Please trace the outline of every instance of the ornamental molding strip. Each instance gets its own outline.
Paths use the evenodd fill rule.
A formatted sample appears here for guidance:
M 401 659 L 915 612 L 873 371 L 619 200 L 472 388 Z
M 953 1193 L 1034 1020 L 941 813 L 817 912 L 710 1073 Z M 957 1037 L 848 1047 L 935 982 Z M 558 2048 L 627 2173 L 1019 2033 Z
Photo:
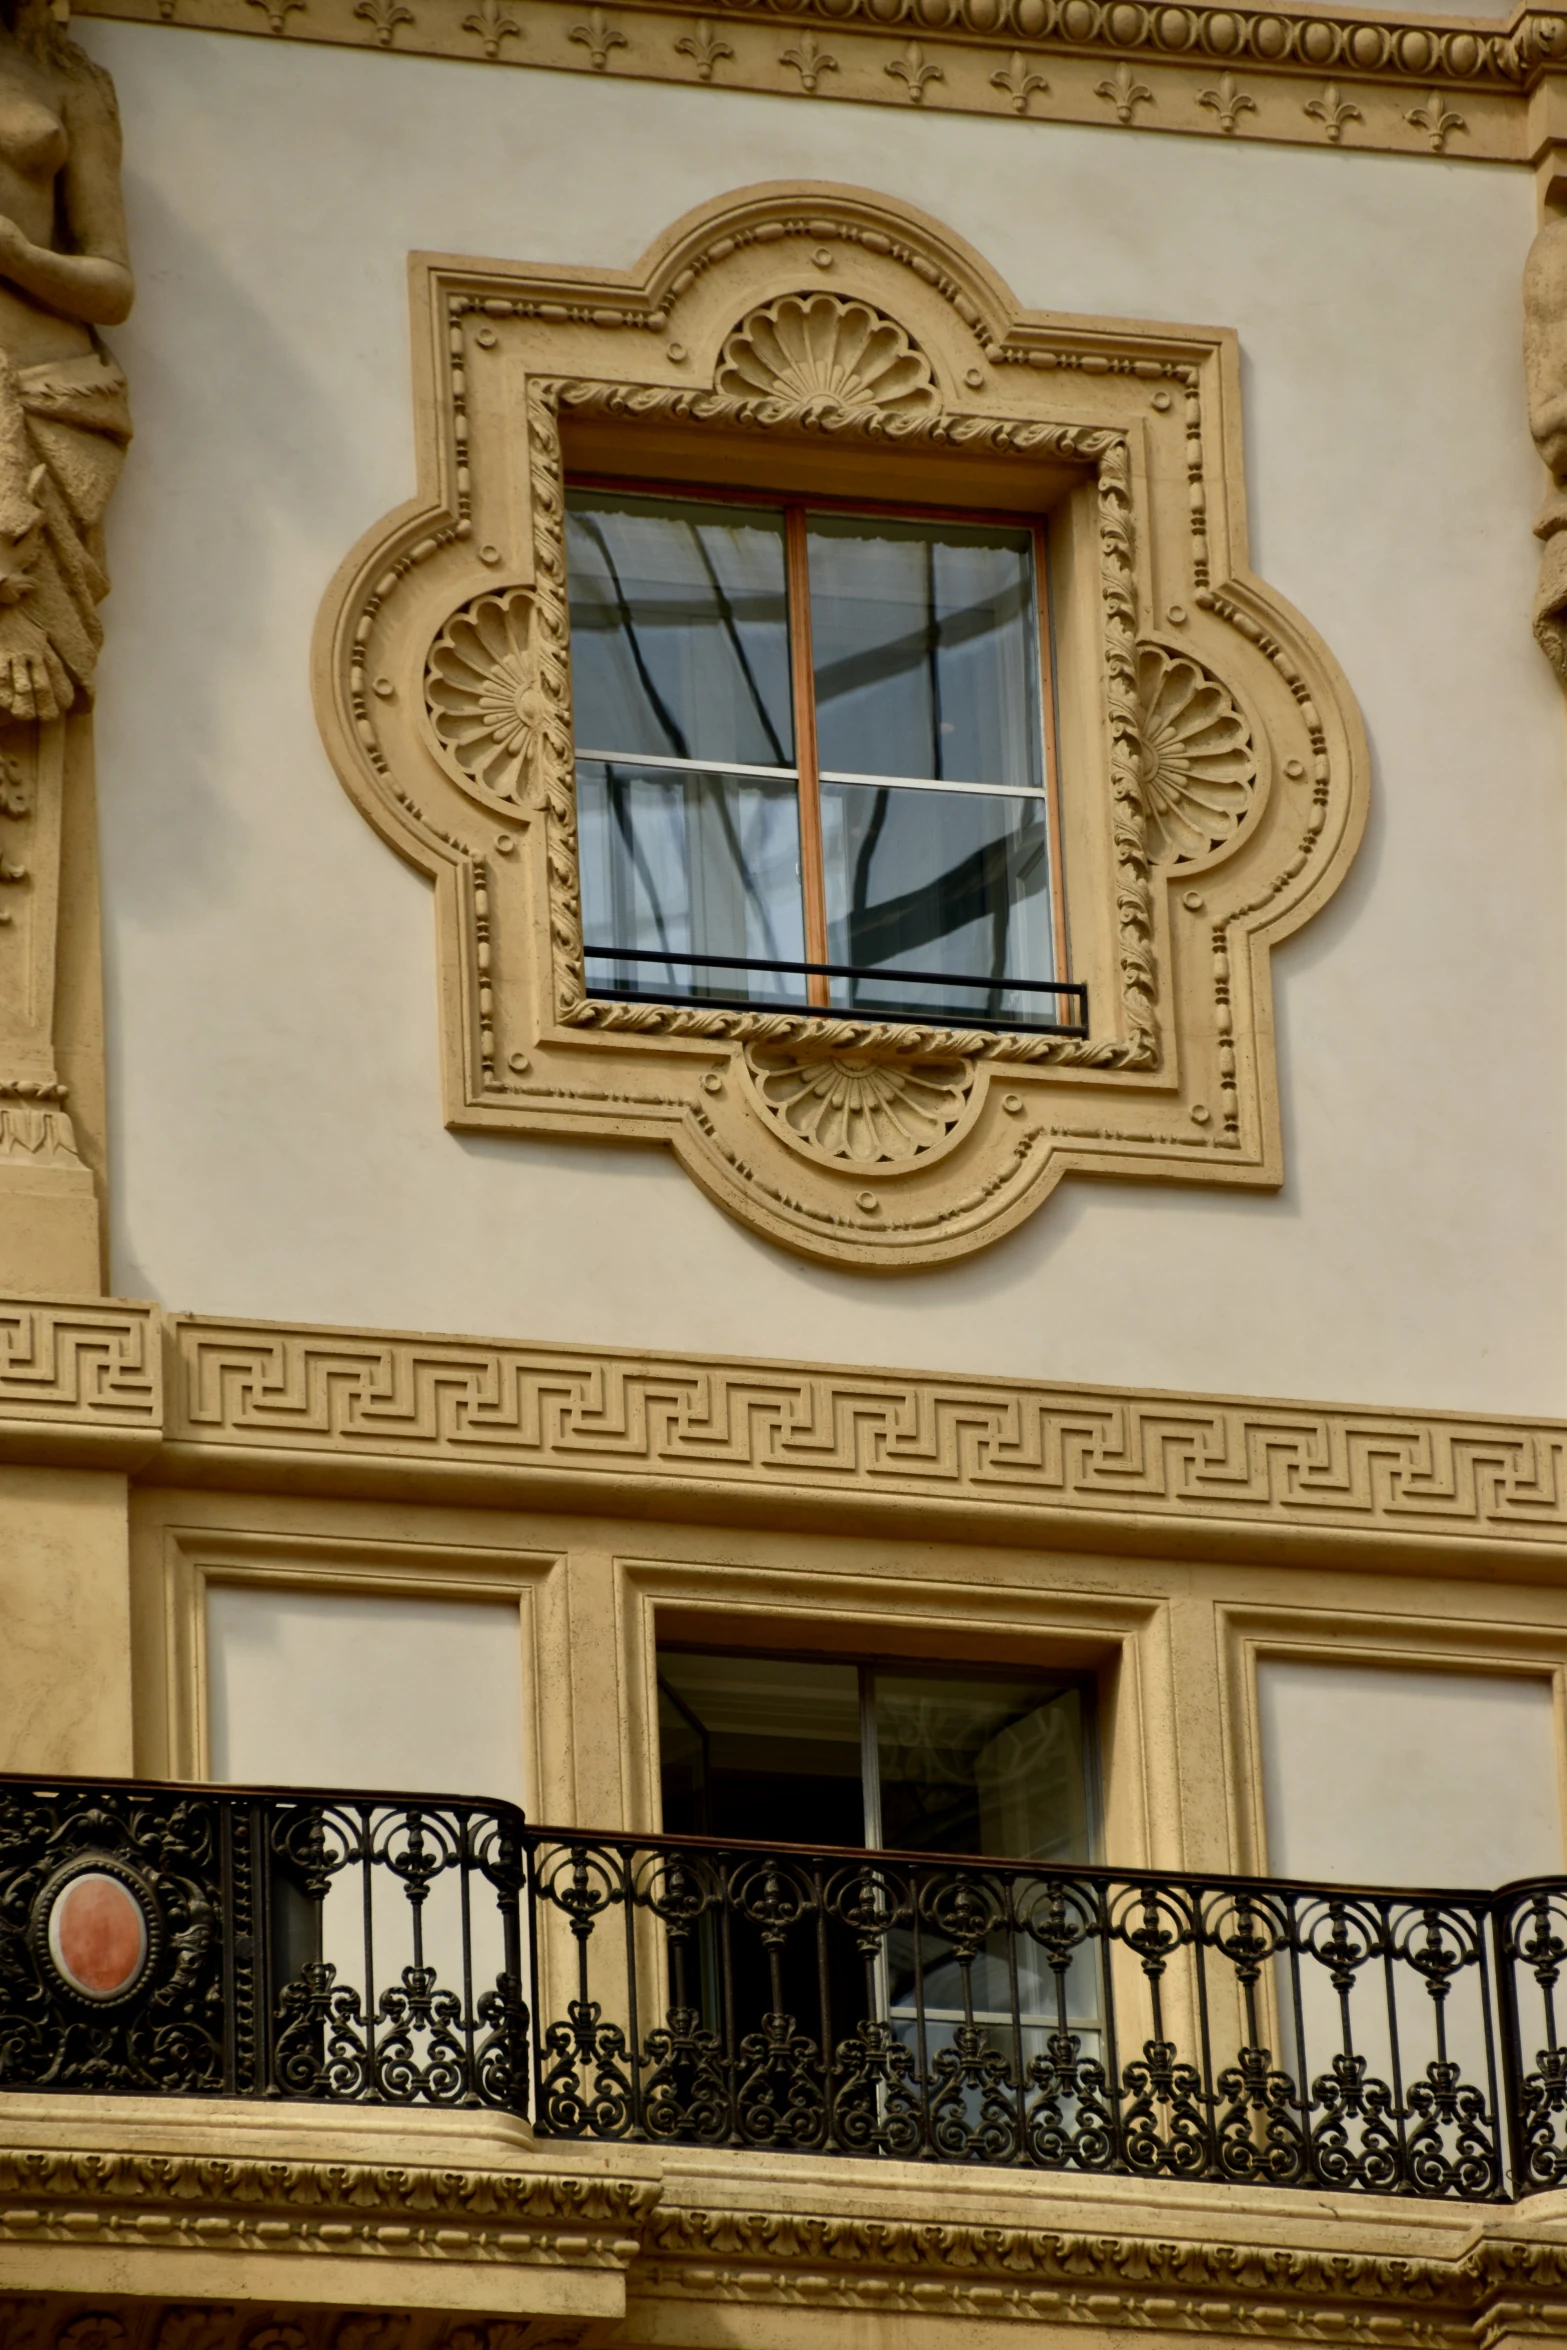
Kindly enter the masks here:
M 1504 19 L 1362 9 L 1146 4 L 1141 0 L 718 0 L 696 9 L 640 0 L 589 9 L 578 0 L 480 0 L 476 8 L 401 0 L 86 0 L 82 15 L 468 61 L 783 95 L 997 116 L 1478 162 L 1534 163 L 1553 137 L 1536 99 L 1567 61 L 1567 15 L 1525 6 Z
M 1439 1549 L 1518 1573 L 1555 1572 L 1567 1558 L 1567 1423 L 1015 1382 L 995 1379 L 167 1316 L 150 1307 L 0 1300 L 0 1459 L 133 1467 L 157 1482 L 448 1499 L 467 1496 L 676 1516 L 824 1514 L 838 1527 L 918 1517 L 928 1531 L 1003 1541 L 1021 1536 L 1129 1552 L 1335 1550 L 1430 1566 Z
M 1364 819 L 1368 764 L 1359 716 L 1339 669 L 1308 626 L 1246 566 L 1237 345 L 1227 331 L 1026 314 L 975 252 L 912 209 L 849 188 L 792 182 L 739 192 L 688 214 L 628 273 L 413 257 L 419 495 L 367 535 L 331 584 L 316 631 L 317 716 L 341 781 L 382 837 L 435 883 L 446 1118 L 454 1129 L 667 1144 L 715 1203 L 771 1239 L 819 1260 L 892 1271 L 953 1260 L 1014 1229 L 1069 1171 L 1270 1187 L 1282 1180 L 1268 960 L 1271 947 L 1319 910 L 1348 868 Z M 993 1032 L 831 1015 L 594 1000 L 585 975 L 577 855 L 562 503 L 568 462 L 594 471 L 1049 513 L 1062 740 L 1065 913 L 1089 1007 L 1087 1035 Z
M 0 1447 L 8 1436 L 26 1446 L 28 1458 L 44 1458 L 52 1439 L 64 1440 L 77 1457 L 136 1456 L 158 1443 L 163 1425 L 162 1333 L 156 1309 L 143 1305 L 77 1300 L 59 1303 L 36 1299 L 0 1300 Z
M 1221 2190 L 1162 2220 L 1188 2233 L 1126 2233 L 1109 2202 L 1094 2233 L 1003 2220 L 980 2224 L 899 2216 L 900 2185 L 853 2162 L 835 2184 L 847 2214 L 802 2210 L 782 2157 L 752 2154 L 736 2164 L 745 2205 L 713 2208 L 687 2199 L 697 2180 L 666 2176 L 574 2178 L 515 2172 L 236 2161 L 219 2152 L 226 2113 L 217 2105 L 200 2127 L 213 2152 L 122 2156 L 73 2150 L 5 2155 L 0 2233 L 9 2266 L 0 2319 L 3 2350 L 560 2350 L 604 2340 L 609 2329 L 690 2324 L 667 2305 L 740 2304 L 767 2310 L 786 2345 L 800 2341 L 790 2310 L 850 2310 L 883 2322 L 933 2317 L 1205 2336 L 1479 2350 L 1519 2333 L 1559 2339 L 1567 2316 L 1567 2259 L 1550 2236 L 1561 2198 L 1497 2224 L 1457 2208 L 1428 2250 L 1411 2250 L 1405 2211 L 1353 2226 L 1354 2244 L 1342 2248 L 1343 2205 L 1243 2217 L 1251 2241 L 1237 2241 Z M 87 2271 L 103 2262 L 107 2291 L 83 2292 Z M 1047 2209 L 1051 2183 L 1041 2179 L 1026 2203 Z M 1324 2242 L 1299 2241 L 1303 2223 Z

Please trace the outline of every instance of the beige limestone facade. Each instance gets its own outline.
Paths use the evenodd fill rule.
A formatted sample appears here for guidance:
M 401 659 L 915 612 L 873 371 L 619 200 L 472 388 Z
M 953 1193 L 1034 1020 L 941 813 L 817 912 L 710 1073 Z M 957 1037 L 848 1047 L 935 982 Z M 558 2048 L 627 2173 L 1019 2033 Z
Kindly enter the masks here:
M 1567 2328 L 1567 2065 L 1552 2007 L 1567 1940 L 1567 905 L 1562 792 L 1567 16 L 1054 1 L 97 0 L 79 16 L 6 0 L 0 55 L 0 2350 L 930 2350 L 1129 2335 L 1487 2350 Z M 888 544 L 1026 549 L 1039 780 L 958 777 L 971 809 L 1029 801 L 1050 947 L 1029 970 L 1052 1016 L 837 996 L 820 804 L 863 787 L 931 808 L 948 770 L 847 772 L 816 741 L 810 517 L 882 518 Z M 792 732 L 768 760 L 590 740 L 580 498 L 784 517 Z M 658 931 L 659 983 L 610 974 L 592 858 L 647 892 L 658 843 L 586 774 L 615 764 L 794 794 L 803 986 L 730 1000 Z M 1081 1841 L 903 1845 L 872 1828 L 899 1770 L 879 1690 L 1068 1696 Z M 803 1777 L 791 1830 L 677 1817 L 682 1660 L 857 1707 L 864 1837 L 828 1835 Z M 724 614 L 746 664 L 779 597 Z M 817 1988 L 790 1974 L 805 1901 Z

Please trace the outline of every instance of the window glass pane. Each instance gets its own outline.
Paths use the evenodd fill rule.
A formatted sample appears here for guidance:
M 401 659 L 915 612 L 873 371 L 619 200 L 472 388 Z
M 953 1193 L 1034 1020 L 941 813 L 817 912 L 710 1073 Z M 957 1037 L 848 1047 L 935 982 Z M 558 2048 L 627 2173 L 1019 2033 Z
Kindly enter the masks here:
M 1089 1858 L 1089 1825 L 1083 1704 L 1078 1688 L 1052 1689 L 1035 1681 L 876 1670 L 875 1709 L 883 1847 L 1061 1863 Z
M 634 949 L 653 954 L 799 960 L 804 952 L 797 793 L 793 781 L 736 777 L 703 770 L 650 769 L 584 760 L 577 765 L 577 800 L 584 939 L 590 949 Z M 685 962 L 639 961 L 588 953 L 588 988 L 612 987 L 658 998 L 693 995 L 754 1001 L 798 1001 L 800 979 Z
M 872 970 L 878 976 L 832 981 L 832 1002 L 841 1009 L 904 1010 L 960 1020 L 968 1016 L 1048 1024 L 1059 1016 L 1059 998 L 1006 988 L 1006 979 L 1044 981 L 1052 976 L 1047 826 L 1042 799 L 823 783 L 821 794 L 830 960 Z M 897 979 L 898 969 L 987 979 L 987 987 L 947 987 Z
M 819 755 L 823 770 L 1037 787 L 1041 784 L 1041 714 L 1031 532 L 860 517 L 812 515 L 808 530 Z
M 572 490 L 567 494 L 567 551 L 575 739 L 583 749 L 792 767 L 794 756 L 788 641 L 784 527 L 781 513 L 712 504 L 665 502 L 600 491 Z
M 1090 1847 L 1084 1707 L 1078 1688 L 1053 1689 L 1040 1681 L 877 1669 L 874 1692 L 882 1844 L 887 1848 L 1059 1864 L 1088 1859 Z M 1057 2004 L 1055 1980 L 1043 1952 L 1028 1936 L 998 1931 L 964 1953 L 943 1936 L 940 1917 L 929 1913 L 913 1931 L 898 1928 L 886 1940 L 887 1989 L 894 2026 L 911 2041 L 921 2009 L 928 2051 L 949 2043 L 953 2028 L 968 2013 L 985 2028 L 986 2041 L 1004 2055 L 1015 2053 L 1009 2023 L 1015 2005 L 1023 2020 L 1025 2058 L 1039 2053 Z M 1094 1968 L 1090 1956 L 1071 1966 L 1063 1989 L 1071 2018 L 1091 2022 L 1097 2011 Z
M 859 1676 L 855 1665 L 737 1655 L 720 1657 L 660 1651 L 661 1724 L 678 1719 L 681 1735 L 662 1749 L 665 1831 L 702 1832 L 757 1840 L 858 1845 L 864 1843 Z

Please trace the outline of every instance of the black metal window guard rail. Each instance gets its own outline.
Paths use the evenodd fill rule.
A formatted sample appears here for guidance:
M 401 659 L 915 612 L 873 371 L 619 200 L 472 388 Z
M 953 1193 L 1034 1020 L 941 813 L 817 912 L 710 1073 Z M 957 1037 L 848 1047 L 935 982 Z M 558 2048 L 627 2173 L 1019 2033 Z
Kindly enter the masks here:
M 713 1009 L 818 1011 L 858 1019 L 963 1026 L 1007 1032 L 1051 1034 L 1080 1040 L 1088 1037 L 1088 988 L 1084 982 L 1050 982 L 823 962 L 775 960 L 670 950 L 584 945 L 584 962 L 666 966 L 670 970 L 715 970 L 807 979 L 815 976 L 867 983 L 888 991 L 905 986 L 979 991 L 982 996 L 1025 995 L 1064 1003 L 1066 1018 L 1034 1019 L 1021 1014 L 1001 1016 L 960 1007 L 951 1010 L 910 1005 L 811 1005 L 801 989 L 796 1002 L 768 996 L 720 996 L 706 991 L 688 999 Z M 590 995 L 600 1000 L 655 1003 L 669 1001 L 670 987 L 642 989 L 588 979 Z
M 0 2088 L 494 2108 L 527 2118 L 542 2137 L 738 2147 L 1504 2202 L 1567 2183 L 1567 2060 L 1554 2003 L 1567 1952 L 1567 1877 L 1478 1892 L 1350 1888 L 1250 1879 L 535 1828 L 507 1804 L 370 1794 L 0 1777 Z

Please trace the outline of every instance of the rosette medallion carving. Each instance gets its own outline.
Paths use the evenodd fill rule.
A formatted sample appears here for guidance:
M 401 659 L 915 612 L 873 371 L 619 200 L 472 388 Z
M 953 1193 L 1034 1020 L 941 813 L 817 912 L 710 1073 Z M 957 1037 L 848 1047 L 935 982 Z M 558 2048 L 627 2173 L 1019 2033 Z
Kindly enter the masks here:
M 1358 714 L 1338 669 L 1307 623 L 1249 569 L 1242 525 L 1238 351 L 1228 332 L 1026 313 L 979 255 L 915 210 L 852 188 L 782 184 L 720 198 L 671 227 L 631 272 L 425 259 L 413 273 L 422 491 L 348 557 L 324 604 L 317 635 L 317 708 L 336 767 L 370 822 L 437 885 L 447 1120 L 461 1130 L 663 1142 L 716 1203 L 774 1241 L 838 1265 L 900 1269 L 951 1260 L 1015 1228 L 1068 1172 L 1272 1186 L 1283 1176 L 1268 994 L 1270 947 L 1325 902 L 1349 864 L 1363 821 L 1368 766 Z M 584 936 L 583 875 L 605 857 L 636 745 L 574 739 L 565 503 L 572 474 L 732 493 L 1029 518 L 1050 582 L 1058 812 L 1041 785 L 1035 837 L 1060 838 L 1045 967 L 1018 972 L 991 952 L 971 1010 L 868 1015 L 833 979 L 821 1003 L 783 977 L 758 989 L 689 980 L 691 939 Z M 1084 989 L 1086 1016 L 1058 1019 L 1028 984 Z M 591 819 L 579 830 L 577 752 L 595 752 Z M 1186 613 L 1178 645 L 1153 638 L 1155 610 Z

